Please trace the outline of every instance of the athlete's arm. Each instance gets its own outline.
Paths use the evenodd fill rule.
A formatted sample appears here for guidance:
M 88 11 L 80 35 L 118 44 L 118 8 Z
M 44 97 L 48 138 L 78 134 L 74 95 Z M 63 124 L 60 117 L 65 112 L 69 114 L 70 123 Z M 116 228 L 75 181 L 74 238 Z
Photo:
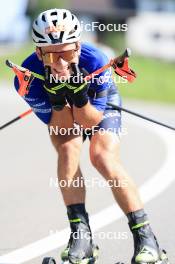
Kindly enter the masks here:
M 85 128 L 91 128 L 92 126 L 96 126 L 102 120 L 103 112 L 98 111 L 95 107 L 88 102 L 86 105 L 80 108 L 73 106 L 73 114 L 75 121 L 81 125 Z
M 51 119 L 48 125 L 57 131 L 58 128 L 63 128 L 67 129 L 69 128 L 73 128 L 74 120 L 72 113 L 72 112 L 71 108 L 67 105 L 60 111 L 54 110 L 53 108 L 52 113 Z
M 69 80 L 68 84 L 67 85 L 68 87 L 67 92 L 68 94 L 71 98 L 73 102 L 73 112 L 74 120 L 85 128 L 90 128 L 99 124 L 102 119 L 104 109 L 105 109 L 106 104 L 106 100 L 107 98 L 105 93 L 104 97 L 103 97 L 96 99 L 90 101 L 89 99 L 88 92 L 90 84 L 84 80 L 85 76 L 88 74 L 85 69 L 80 69 L 77 63 L 72 66 L 73 72 L 73 74 Z M 78 82 L 76 83 L 74 82 L 77 78 Z M 76 79 L 74 79 L 74 76 L 76 76 Z

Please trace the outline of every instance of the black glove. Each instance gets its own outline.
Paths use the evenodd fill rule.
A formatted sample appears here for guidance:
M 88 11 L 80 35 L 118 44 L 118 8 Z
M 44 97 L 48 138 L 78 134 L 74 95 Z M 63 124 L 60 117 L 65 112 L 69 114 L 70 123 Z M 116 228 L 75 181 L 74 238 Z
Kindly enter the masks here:
M 44 87 L 49 97 L 49 100 L 51 104 L 53 109 L 57 111 L 61 111 L 67 103 L 66 98 L 66 88 L 65 83 L 62 83 L 56 80 L 53 79 L 55 78 L 51 78 L 51 70 L 49 66 L 45 66 L 45 80 Z
M 66 92 L 73 102 L 73 103 L 76 107 L 80 108 L 87 104 L 88 100 L 88 96 L 87 92 L 89 87 L 89 85 L 84 79 L 85 76 L 89 74 L 88 73 L 84 68 L 80 69 L 77 64 L 73 63 L 72 62 L 71 67 L 73 73 L 69 79 L 68 79 L 66 84 L 67 88 L 67 90 Z

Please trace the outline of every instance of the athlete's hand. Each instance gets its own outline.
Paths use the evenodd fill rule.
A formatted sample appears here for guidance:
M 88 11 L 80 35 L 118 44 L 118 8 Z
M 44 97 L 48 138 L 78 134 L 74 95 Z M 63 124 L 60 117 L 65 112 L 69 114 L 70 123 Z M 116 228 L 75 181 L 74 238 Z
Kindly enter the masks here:
M 57 111 L 61 111 L 67 103 L 66 98 L 65 99 L 66 92 L 65 83 L 62 83 L 57 80 L 55 82 L 54 78 L 51 78 L 51 71 L 49 66 L 45 66 L 45 80 L 44 87 L 49 97 L 49 99 L 53 109 Z
M 70 97 L 72 99 L 73 103 L 76 107 L 80 108 L 87 104 L 88 100 L 88 96 L 87 92 L 89 87 L 89 85 L 84 79 L 85 76 L 89 74 L 88 73 L 85 69 L 80 69 L 77 63 L 71 63 L 71 67 L 72 73 L 66 84 L 67 88 L 67 92 L 66 92 Z

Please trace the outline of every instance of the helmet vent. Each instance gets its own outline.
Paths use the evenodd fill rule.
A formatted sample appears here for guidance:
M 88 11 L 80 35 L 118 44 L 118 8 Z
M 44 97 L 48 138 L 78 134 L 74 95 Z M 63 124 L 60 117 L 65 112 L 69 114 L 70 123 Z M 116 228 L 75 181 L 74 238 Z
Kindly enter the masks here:
M 61 33 L 59 39 L 58 38 L 56 39 L 53 37 L 51 33 L 50 34 L 48 34 L 49 38 L 51 39 L 52 44 L 61 43 L 61 40 L 62 40 Z M 62 33 L 62 32 L 61 32 Z
M 51 16 L 57 16 L 57 12 L 55 11 L 53 12 L 51 12 Z
M 56 27 L 57 21 L 58 20 L 54 20 L 52 21 L 55 27 Z
M 61 31 L 60 36 L 60 38 L 59 38 L 62 43 L 62 41 L 64 33 L 64 31 Z
M 34 29 L 33 30 L 33 31 L 36 37 L 43 39 L 45 38 Z
M 75 29 L 74 29 L 70 31 L 69 34 L 70 35 L 74 33 L 75 31 Z
M 42 16 L 42 19 L 45 23 L 46 21 L 46 19 L 44 13 Z
M 36 43 L 47 43 L 47 41 L 44 41 L 40 40 Z
M 67 40 L 75 38 L 75 36 L 73 36 L 68 38 L 67 39 Z
M 51 40 L 54 41 L 55 40 L 50 32 L 48 35 Z
M 66 12 L 64 12 L 63 14 L 63 18 L 64 20 L 67 16 Z

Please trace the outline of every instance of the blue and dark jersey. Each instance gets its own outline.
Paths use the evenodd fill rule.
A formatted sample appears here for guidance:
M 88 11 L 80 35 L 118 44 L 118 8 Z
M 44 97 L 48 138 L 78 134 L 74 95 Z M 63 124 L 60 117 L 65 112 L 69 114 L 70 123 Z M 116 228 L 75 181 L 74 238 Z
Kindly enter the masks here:
M 101 111 L 105 111 L 107 101 L 111 100 L 115 95 L 115 103 L 120 105 L 120 97 L 118 93 L 117 89 L 112 80 L 111 70 L 109 68 L 89 81 L 90 83 L 89 90 L 93 91 L 95 95 L 102 92 L 104 96 L 97 97 L 89 96 L 89 101 L 97 110 Z M 23 98 L 30 106 L 34 112 L 44 123 L 48 124 L 50 120 L 52 111 L 51 105 L 46 91 L 43 86 L 43 81 L 37 78 L 35 78 L 32 83 L 30 87 L 29 93 Z M 81 48 L 81 52 L 79 62 L 79 67 L 84 68 L 87 72 L 91 73 L 100 68 L 109 62 L 107 56 L 101 51 L 99 49 L 88 43 L 82 43 Z M 35 52 L 25 59 L 25 60 L 22 64 L 22 66 L 40 75 L 44 76 L 44 66 L 42 62 L 38 58 Z M 15 87 L 17 91 L 19 87 L 17 78 L 15 78 Z

